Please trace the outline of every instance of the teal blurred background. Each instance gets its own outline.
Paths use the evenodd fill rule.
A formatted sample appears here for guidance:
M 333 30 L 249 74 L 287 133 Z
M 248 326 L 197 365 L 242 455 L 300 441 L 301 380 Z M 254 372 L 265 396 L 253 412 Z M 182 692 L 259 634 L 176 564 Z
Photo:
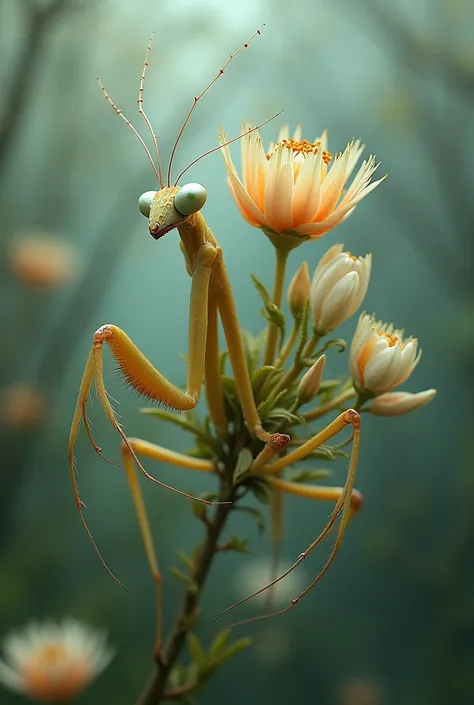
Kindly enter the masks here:
M 419 338 L 424 357 L 405 388 L 413 392 L 436 386 L 439 395 L 431 405 L 399 419 L 363 417 L 362 451 L 357 483 L 366 500 L 331 571 L 304 602 L 282 618 L 241 630 L 254 636 L 254 647 L 224 668 L 198 697 L 199 703 L 321 703 L 325 705 L 466 705 L 474 703 L 474 471 L 472 459 L 473 299 L 472 258 L 473 194 L 474 6 L 467 0 L 318 1 L 314 0 L 163 0 L 159 1 L 1 0 L 0 5 L 0 292 L 1 337 L 0 358 L 0 635 L 32 619 L 68 615 L 108 629 L 118 654 L 111 667 L 77 702 L 128 705 L 136 698 L 152 667 L 153 590 L 123 473 L 96 456 L 82 434 L 77 449 L 80 484 L 90 526 L 106 559 L 129 589 L 121 590 L 105 572 L 80 526 L 68 477 L 66 455 L 68 429 L 93 331 L 107 321 L 123 327 L 147 355 L 176 383 L 184 383 L 189 284 L 175 232 L 155 243 L 135 205 L 139 193 L 157 187 L 145 155 L 133 135 L 107 105 L 94 80 L 98 73 L 116 102 L 140 129 L 135 102 L 148 35 L 156 32 L 144 98 L 166 158 L 191 101 L 235 49 L 265 22 L 264 33 L 238 58 L 198 106 L 178 150 L 174 174 L 215 143 L 221 122 L 229 134 L 238 134 L 242 117 L 259 123 L 283 108 L 285 113 L 261 131 L 268 142 L 284 122 L 301 125 L 310 141 L 328 127 L 330 151 L 341 151 L 351 137 L 361 137 L 389 177 L 341 227 L 295 251 L 290 259 L 290 276 L 306 258 L 312 271 L 326 248 L 341 240 L 356 255 L 373 252 L 373 275 L 364 307 Z M 187 173 L 209 190 L 204 215 L 223 248 L 243 327 L 257 333 L 263 324 L 249 269 L 271 287 L 274 251 L 265 237 L 242 221 L 227 190 L 222 157 L 214 153 Z M 212 616 L 243 594 L 268 555 L 269 543 L 246 518 L 236 517 L 233 529 L 251 539 L 252 555 L 219 555 L 206 591 L 199 634 L 205 639 L 213 634 Z M 144 487 L 162 567 L 176 562 L 175 551 L 193 547 L 197 530 L 186 500 L 153 485 Z M 122 386 L 107 355 L 106 382 L 129 432 L 185 452 L 191 439 L 137 412 L 142 402 Z M 283 554 L 289 563 L 307 546 L 324 522 L 329 508 L 290 498 Z M 54 237 L 69 248 L 60 252 L 57 279 L 48 289 L 35 279 L 42 257 L 34 255 L 33 274 L 19 257 L 26 237 L 39 241 Z M 212 487 L 211 480 L 162 466 L 156 472 L 163 481 L 196 493 Z M 94 433 L 109 457 L 118 460 L 118 439 L 95 404 Z M 165 624 L 170 626 L 181 595 L 181 584 L 165 576 Z M 319 571 L 327 546 L 303 565 L 291 596 Z M 347 355 L 330 354 L 328 376 L 347 373 Z M 1 705 L 19 703 L 19 697 L 1 690 Z M 352 318 L 340 333 L 350 339 L 356 323 Z M 250 604 L 238 614 L 253 616 L 261 606 Z M 331 467 L 341 482 L 346 464 Z

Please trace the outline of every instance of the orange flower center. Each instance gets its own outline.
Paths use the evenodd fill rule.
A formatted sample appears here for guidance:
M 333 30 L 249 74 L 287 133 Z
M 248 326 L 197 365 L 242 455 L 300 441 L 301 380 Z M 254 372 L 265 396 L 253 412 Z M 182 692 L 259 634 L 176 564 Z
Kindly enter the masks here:
M 398 337 L 391 334 L 385 333 L 379 333 L 379 335 L 385 337 L 386 340 L 390 348 L 394 346 L 399 342 L 400 342 Z
M 307 140 L 297 141 L 293 139 L 283 139 L 281 142 L 282 146 L 292 150 L 294 154 L 300 154 L 305 157 L 309 154 L 318 154 L 321 147 L 321 142 L 319 141 L 312 143 Z M 327 165 L 332 160 L 332 154 L 324 150 L 322 153 L 322 159 Z M 272 154 L 267 154 L 266 157 L 268 161 Z
M 27 691 L 33 698 L 42 701 L 59 702 L 69 700 L 77 695 L 84 687 L 90 678 L 89 671 L 87 664 L 76 657 L 61 643 L 50 642 L 39 649 L 32 657 L 30 661 L 24 668 L 24 675 Z

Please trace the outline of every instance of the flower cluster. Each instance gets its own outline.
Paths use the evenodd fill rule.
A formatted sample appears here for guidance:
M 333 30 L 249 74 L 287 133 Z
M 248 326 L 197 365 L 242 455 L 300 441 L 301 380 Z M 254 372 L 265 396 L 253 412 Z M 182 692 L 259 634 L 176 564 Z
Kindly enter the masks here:
M 276 143 L 271 143 L 266 153 L 259 133 L 244 121 L 241 142 L 242 179 L 238 174 L 231 157 L 225 132 L 220 132 L 219 139 L 227 173 L 228 185 L 241 214 L 250 224 L 263 230 L 278 251 L 293 249 L 305 240 L 319 238 L 344 220 L 361 200 L 386 177 L 370 182 L 378 165 L 372 155 L 363 162 L 350 184 L 346 187 L 364 148 L 358 140 L 350 142 L 343 152 L 334 157 L 328 152 L 326 132 L 312 143 L 301 138 L 301 127 L 297 128 L 291 139 L 287 125 L 281 130 Z M 368 411 L 383 416 L 403 414 L 431 401 L 437 390 L 431 389 L 416 394 L 392 391 L 408 379 L 421 357 L 416 338 L 404 339 L 403 332 L 362 313 L 350 349 L 350 371 L 355 389 Z M 343 250 L 343 245 L 335 244 L 323 255 L 311 279 L 306 261 L 301 265 L 289 285 L 287 299 L 294 321 L 300 321 L 307 301 L 309 301 L 314 339 L 318 340 L 333 331 L 360 308 L 368 288 L 372 261 L 371 253 L 359 258 Z M 307 403 L 319 387 L 325 360 L 323 355 L 305 375 L 300 398 L 300 403 Z

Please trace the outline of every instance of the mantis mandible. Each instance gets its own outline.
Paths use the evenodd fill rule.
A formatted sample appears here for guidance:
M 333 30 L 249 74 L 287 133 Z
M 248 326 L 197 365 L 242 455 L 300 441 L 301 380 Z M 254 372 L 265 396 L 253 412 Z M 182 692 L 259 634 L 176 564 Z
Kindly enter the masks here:
M 334 509 L 324 529 L 290 569 L 294 569 L 330 532 L 340 519 L 333 549 L 323 569 L 313 582 L 287 609 L 297 603 L 317 582 L 335 558 L 350 517 L 360 504 L 360 495 L 353 491 L 359 444 L 359 414 L 350 409 L 342 413 L 322 431 L 299 447 L 275 460 L 287 447 L 291 437 L 283 432 L 269 432 L 263 427 L 254 397 L 234 300 L 221 249 L 201 212 L 206 200 L 205 188 L 195 182 L 179 186 L 178 182 L 187 170 L 203 157 L 221 148 L 216 147 L 192 162 L 172 184 L 171 177 L 173 162 L 181 137 L 198 102 L 223 73 L 229 64 L 261 31 L 257 30 L 248 41 L 235 52 L 201 93 L 195 97 L 176 138 L 164 179 L 156 135 L 143 108 L 143 93 L 151 41 L 148 45 L 138 93 L 138 110 L 150 133 L 156 161 L 140 134 L 112 100 L 103 85 L 99 83 L 106 100 L 134 133 L 144 149 L 159 184 L 159 190 L 145 192 L 138 200 L 139 211 L 148 219 L 149 234 L 157 241 L 175 228 L 178 232 L 187 270 L 191 278 L 187 379 L 186 388 L 181 389 L 168 380 L 145 356 L 125 332 L 114 324 L 101 325 L 95 332 L 80 386 L 69 438 L 69 469 L 78 511 L 84 527 L 106 569 L 117 581 L 102 557 L 85 520 L 75 472 L 74 449 L 81 421 L 94 450 L 107 460 L 93 438 L 86 411 L 88 396 L 93 385 L 105 415 L 121 438 L 121 451 L 151 570 L 157 584 L 161 581 L 148 522 L 135 471 L 134 463 L 148 480 L 205 504 L 213 504 L 168 486 L 149 474 L 140 460 L 140 456 L 195 470 L 212 472 L 217 470 L 210 461 L 175 452 L 141 439 L 128 437 L 120 425 L 107 393 L 104 381 L 102 351 L 106 344 L 126 381 L 135 391 L 149 399 L 179 411 L 193 410 L 197 405 L 204 380 L 209 415 L 217 435 L 225 440 L 229 433 L 221 379 L 218 331 L 218 319 L 221 321 L 241 411 L 248 433 L 261 442 L 261 449 L 254 457 L 251 472 L 264 476 L 275 490 L 336 502 Z M 280 471 L 310 454 L 317 448 L 349 425 L 353 427 L 353 443 L 347 479 L 343 487 L 318 487 L 293 483 L 279 477 Z M 288 571 L 271 584 L 286 576 Z

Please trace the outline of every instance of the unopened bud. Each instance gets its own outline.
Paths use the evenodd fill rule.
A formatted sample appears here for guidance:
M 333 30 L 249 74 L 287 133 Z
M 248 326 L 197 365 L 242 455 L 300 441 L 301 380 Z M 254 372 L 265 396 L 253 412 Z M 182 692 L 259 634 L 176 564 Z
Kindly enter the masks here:
M 300 405 L 308 403 L 317 395 L 321 384 L 324 367 L 325 365 L 326 357 L 323 353 L 318 359 L 304 375 L 301 380 L 298 387 L 297 398 Z
M 366 408 L 375 415 L 384 416 L 394 416 L 407 413 L 428 403 L 436 396 L 436 389 L 430 389 L 418 393 L 398 392 L 390 392 L 376 397 L 370 401 Z
M 300 320 L 303 314 L 304 307 L 310 296 L 311 283 L 309 273 L 307 261 L 304 261 L 294 276 L 289 285 L 287 293 L 287 299 L 289 307 L 293 316 L 296 320 Z

